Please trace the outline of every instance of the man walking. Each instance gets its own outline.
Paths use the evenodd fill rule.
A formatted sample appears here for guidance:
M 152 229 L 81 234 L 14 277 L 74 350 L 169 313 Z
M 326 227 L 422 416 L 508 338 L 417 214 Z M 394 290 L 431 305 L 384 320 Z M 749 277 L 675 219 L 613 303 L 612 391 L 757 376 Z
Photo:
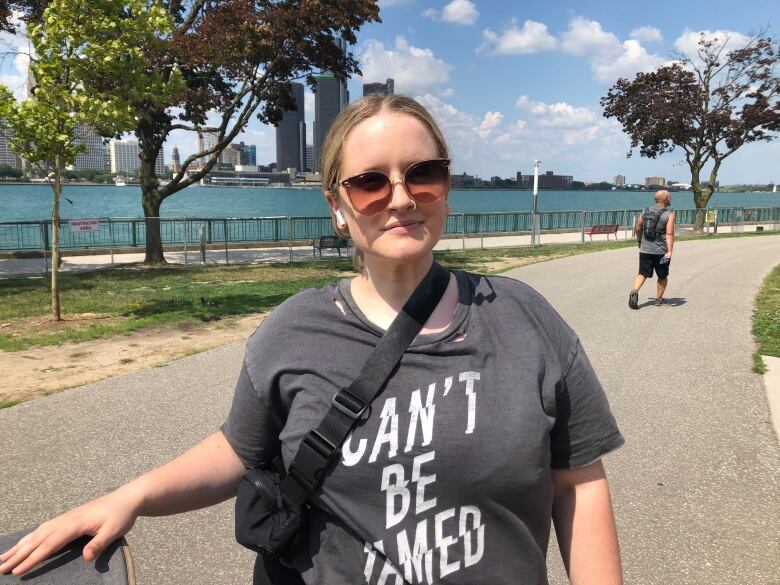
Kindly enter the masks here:
M 668 276 L 674 241 L 675 213 L 670 207 L 671 203 L 671 193 L 666 190 L 660 190 L 655 193 L 655 208 L 646 210 L 638 219 L 635 226 L 635 234 L 640 248 L 639 259 L 639 272 L 634 279 L 633 288 L 629 297 L 629 308 L 638 310 L 638 292 L 647 278 L 651 278 L 654 270 L 657 277 L 657 294 L 655 306 L 662 306 L 665 302 L 663 297 L 668 281 Z

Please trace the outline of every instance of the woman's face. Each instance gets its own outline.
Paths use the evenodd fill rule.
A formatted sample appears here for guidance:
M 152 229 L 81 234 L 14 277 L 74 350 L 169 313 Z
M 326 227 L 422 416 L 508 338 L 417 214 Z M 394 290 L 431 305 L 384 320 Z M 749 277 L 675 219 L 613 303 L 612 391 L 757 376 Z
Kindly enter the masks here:
M 415 202 L 410 197 L 402 181 L 404 172 L 412 163 L 441 158 L 435 142 L 423 123 L 409 115 L 388 111 L 382 111 L 352 128 L 344 144 L 339 182 L 370 171 L 377 171 L 386 175 L 393 181 L 392 198 L 387 209 L 374 215 L 365 215 L 356 211 L 349 200 L 344 186 L 338 186 L 338 197 L 327 196 L 331 209 L 340 211 L 356 247 L 364 252 L 367 262 L 369 258 L 404 263 L 412 263 L 427 259 L 443 232 L 449 208 L 446 196 L 430 203 Z

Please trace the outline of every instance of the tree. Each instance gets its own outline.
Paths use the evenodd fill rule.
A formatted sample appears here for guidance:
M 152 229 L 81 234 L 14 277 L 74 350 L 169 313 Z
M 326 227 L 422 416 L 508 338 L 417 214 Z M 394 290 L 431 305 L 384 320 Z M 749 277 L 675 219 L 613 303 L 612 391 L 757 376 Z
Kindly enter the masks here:
M 682 150 L 691 173 L 691 184 L 697 210 L 693 228 L 700 232 L 704 226 L 705 210 L 714 190 L 718 173 L 724 160 L 744 145 L 752 142 L 773 140 L 780 127 L 780 78 L 774 73 L 780 56 L 777 44 L 769 37 L 754 34 L 740 49 L 728 50 L 729 38 L 708 38 L 701 34 L 696 59 L 685 58 L 649 73 L 639 73 L 632 82 L 621 78 L 601 100 L 605 118 L 617 118 L 631 139 L 630 157 L 634 147 L 639 147 L 641 156 L 653 159 L 678 148 Z M 706 165 L 711 165 L 706 187 L 700 180 L 700 175 Z
M 151 64 L 149 74 L 165 84 L 175 70 L 181 73 L 185 85 L 179 93 L 166 99 L 154 99 L 146 96 L 133 102 L 136 118 L 135 132 L 141 151 L 140 178 L 146 227 L 145 264 L 164 263 L 159 217 L 162 201 L 203 178 L 215 165 L 222 150 L 232 142 L 254 115 L 263 123 L 275 123 L 294 105 L 289 81 L 305 78 L 312 87 L 316 71 L 328 71 L 342 80 L 359 71 L 353 55 L 342 53 L 335 42 L 337 36 L 349 43 L 356 42 L 355 33 L 364 22 L 379 21 L 377 0 L 176 0 L 164 0 L 163 4 L 174 22 L 171 34 L 161 35 L 153 46 L 143 46 Z M 195 133 L 214 133 L 216 145 L 187 158 L 168 184 L 161 185 L 154 167 L 158 155 L 170 133 L 177 130 Z M 18 0 L 14 3 L 32 20 L 37 15 L 36 7 L 47 0 Z M 103 91 L 121 91 L 127 78 L 123 75 L 114 79 L 105 79 Z
M 180 76 L 174 71 L 167 83 L 161 84 L 157 78 L 148 76 L 149 60 L 140 47 L 154 46 L 160 36 L 169 33 L 172 27 L 168 13 L 159 3 L 141 0 L 52 0 L 44 12 L 41 23 L 29 27 L 29 35 L 34 52 L 30 68 L 35 85 L 32 95 L 18 104 L 6 86 L 0 85 L 0 116 L 11 130 L 10 147 L 49 178 L 53 193 L 52 224 L 52 315 L 55 320 L 61 320 L 58 271 L 59 261 L 59 207 L 64 166 L 72 163 L 84 147 L 79 141 L 89 125 L 103 135 L 112 135 L 136 127 L 134 101 L 145 95 L 154 100 L 168 99 L 168 94 L 180 92 Z M 125 76 L 127 80 L 121 92 L 105 91 L 105 80 Z

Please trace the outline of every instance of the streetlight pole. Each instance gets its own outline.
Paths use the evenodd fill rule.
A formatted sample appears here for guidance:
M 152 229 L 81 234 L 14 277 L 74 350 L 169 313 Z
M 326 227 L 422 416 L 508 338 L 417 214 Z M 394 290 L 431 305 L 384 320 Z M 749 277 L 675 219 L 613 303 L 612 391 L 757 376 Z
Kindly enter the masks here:
M 540 226 L 537 203 L 538 195 L 538 177 L 539 165 L 542 161 L 538 160 L 534 160 L 534 179 L 533 186 L 532 209 L 532 245 L 535 246 L 540 244 Z

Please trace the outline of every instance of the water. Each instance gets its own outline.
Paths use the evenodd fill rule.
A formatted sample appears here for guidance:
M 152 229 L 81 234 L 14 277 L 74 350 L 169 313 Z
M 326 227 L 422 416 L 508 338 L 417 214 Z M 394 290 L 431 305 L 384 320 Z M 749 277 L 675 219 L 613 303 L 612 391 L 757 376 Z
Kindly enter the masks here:
M 228 217 L 316 216 L 327 216 L 329 212 L 321 192 L 316 189 L 291 189 L 208 187 L 192 186 L 164 200 L 160 215 L 167 217 L 223 218 Z M 61 217 L 68 219 L 111 217 L 143 217 L 140 186 L 116 187 L 112 185 L 100 186 L 78 186 L 66 185 L 63 192 L 72 203 L 63 199 L 61 203 Z M 541 191 L 537 197 L 540 211 L 579 210 L 607 210 L 640 209 L 652 204 L 652 192 L 637 193 L 620 191 Z M 0 222 L 51 219 L 51 188 L 46 184 L 28 185 L 0 184 Z M 528 191 L 490 191 L 469 190 L 450 192 L 450 202 L 453 213 L 467 213 L 509 211 L 529 211 L 532 205 L 532 194 Z M 715 193 L 710 201 L 710 207 L 780 207 L 780 193 Z M 673 208 L 694 209 L 692 192 L 675 192 L 673 196 Z

